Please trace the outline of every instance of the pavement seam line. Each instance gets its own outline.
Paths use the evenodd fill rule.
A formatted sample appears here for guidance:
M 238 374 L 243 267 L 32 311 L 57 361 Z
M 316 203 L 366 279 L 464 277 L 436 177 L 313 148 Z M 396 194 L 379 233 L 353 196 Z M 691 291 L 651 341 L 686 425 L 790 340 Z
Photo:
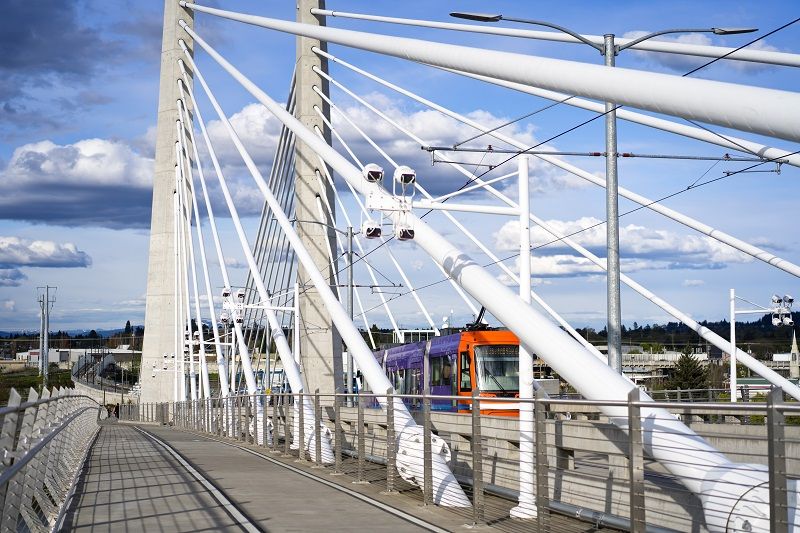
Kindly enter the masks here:
M 438 533 L 449 533 L 449 530 L 441 528 L 431 523 L 376 500 L 358 492 L 292 466 L 257 452 L 238 445 L 221 440 L 202 435 L 191 433 L 193 435 L 235 448 L 266 460 L 274 464 L 335 489 L 396 516 L 430 531 Z
M 190 464 L 175 450 L 161 439 L 153 435 L 146 431 L 134 426 L 134 429 L 153 441 L 158 444 L 168 452 L 199 482 L 205 487 L 220 504 L 239 524 L 244 529 L 250 533 L 260 533 L 263 531 L 256 526 L 225 496 L 223 492 L 216 487 L 210 482 L 196 469 Z

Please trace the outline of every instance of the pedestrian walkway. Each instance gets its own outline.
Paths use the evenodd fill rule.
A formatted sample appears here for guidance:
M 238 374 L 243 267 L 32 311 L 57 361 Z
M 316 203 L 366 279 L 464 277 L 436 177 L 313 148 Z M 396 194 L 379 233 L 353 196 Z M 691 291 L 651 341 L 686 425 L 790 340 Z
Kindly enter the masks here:
M 84 532 L 138 531 L 159 532 L 212 531 L 349 531 L 360 529 L 398 533 L 426 530 L 425 524 L 408 520 L 347 493 L 304 476 L 248 452 L 191 434 L 154 426 L 145 427 L 147 433 L 131 425 L 116 424 L 103 426 L 82 473 L 65 521 L 64 530 Z M 169 448 L 179 452 L 179 458 Z M 167 445 L 163 447 L 154 437 Z

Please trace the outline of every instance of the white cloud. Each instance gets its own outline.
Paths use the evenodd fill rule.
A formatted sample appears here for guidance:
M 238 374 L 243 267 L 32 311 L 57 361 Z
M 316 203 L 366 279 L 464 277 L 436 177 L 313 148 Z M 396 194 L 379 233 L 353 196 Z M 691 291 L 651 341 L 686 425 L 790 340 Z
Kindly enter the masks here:
M 16 287 L 21 285 L 21 282 L 28 278 L 22 271 L 16 268 L 0 268 L 0 287 Z
M 14 312 L 16 309 L 16 303 L 14 300 L 8 299 L 7 300 L 3 300 L 2 305 L 3 303 L 3 309 L 10 312 Z
M 685 287 L 696 287 L 700 286 L 705 285 L 705 281 L 704 280 L 696 279 L 686 279 L 681 283 Z
M 2 218 L 51 223 L 70 226 L 100 226 L 114 228 L 148 225 L 152 187 L 153 160 L 140 155 L 125 143 L 101 139 L 85 139 L 72 144 L 58 145 L 48 140 L 24 145 L 14 150 L 5 168 L 0 171 L 0 210 Z
M 17 237 L 0 237 L 0 266 L 11 267 L 19 266 L 36 267 L 87 267 L 91 265 L 91 257 L 83 251 L 78 250 L 77 246 L 71 243 L 58 244 L 52 241 L 21 239 Z
M 630 53 L 647 62 L 663 66 L 676 71 L 685 72 L 710 62 L 712 58 L 669 53 L 653 52 L 630 49 L 623 53 Z M 687 33 L 674 36 L 659 36 L 652 40 L 694 45 L 716 45 L 720 47 L 720 43 L 714 43 L 708 35 L 701 33 Z M 730 60 L 723 60 L 721 63 L 740 72 L 755 72 L 773 68 L 769 65 L 744 61 Z M 779 51 L 776 47 L 768 44 L 762 40 L 747 47 L 752 50 Z M 634 39 L 643 36 L 651 32 L 645 31 L 632 31 L 624 34 L 625 38 Z
M 225 257 L 224 261 L 226 266 L 230 268 L 243 269 L 249 267 L 246 263 L 236 258 L 230 257 Z
M 686 235 L 666 230 L 654 229 L 634 224 L 620 226 L 620 253 L 623 259 L 634 258 L 653 262 L 653 267 L 675 269 L 711 269 L 722 268 L 729 263 L 743 263 L 752 261 L 751 257 L 736 250 L 709 237 L 693 235 Z M 570 235 L 571 239 L 601 256 L 605 257 L 606 237 L 606 228 L 600 219 L 592 217 L 583 217 L 573 221 L 548 220 L 547 224 L 563 235 Z M 531 231 L 532 247 L 547 246 L 533 252 L 533 256 L 564 252 L 571 249 L 555 238 L 537 225 Z M 496 248 L 503 250 L 516 250 L 518 246 L 519 221 L 509 221 L 494 234 Z

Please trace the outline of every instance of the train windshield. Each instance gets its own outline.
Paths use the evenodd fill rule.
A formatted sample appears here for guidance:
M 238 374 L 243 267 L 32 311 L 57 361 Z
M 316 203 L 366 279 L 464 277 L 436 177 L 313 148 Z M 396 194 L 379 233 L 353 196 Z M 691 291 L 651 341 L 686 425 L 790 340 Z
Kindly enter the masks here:
M 476 376 L 480 390 L 496 392 L 517 392 L 519 388 L 519 347 L 515 345 L 475 345 L 474 349 L 476 362 Z

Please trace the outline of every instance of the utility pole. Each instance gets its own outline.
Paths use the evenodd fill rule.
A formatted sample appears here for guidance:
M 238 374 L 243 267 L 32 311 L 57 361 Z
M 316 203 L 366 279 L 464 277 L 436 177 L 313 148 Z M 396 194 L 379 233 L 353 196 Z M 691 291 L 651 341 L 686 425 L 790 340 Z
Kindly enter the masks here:
M 39 361 L 39 373 L 42 377 L 42 390 L 46 389 L 48 385 L 49 367 L 49 315 L 50 309 L 55 302 L 55 290 L 52 297 L 50 295 L 50 289 L 57 289 L 57 287 L 47 285 L 36 289 L 44 291 L 40 294 L 39 299 L 41 310 L 40 352 Z

